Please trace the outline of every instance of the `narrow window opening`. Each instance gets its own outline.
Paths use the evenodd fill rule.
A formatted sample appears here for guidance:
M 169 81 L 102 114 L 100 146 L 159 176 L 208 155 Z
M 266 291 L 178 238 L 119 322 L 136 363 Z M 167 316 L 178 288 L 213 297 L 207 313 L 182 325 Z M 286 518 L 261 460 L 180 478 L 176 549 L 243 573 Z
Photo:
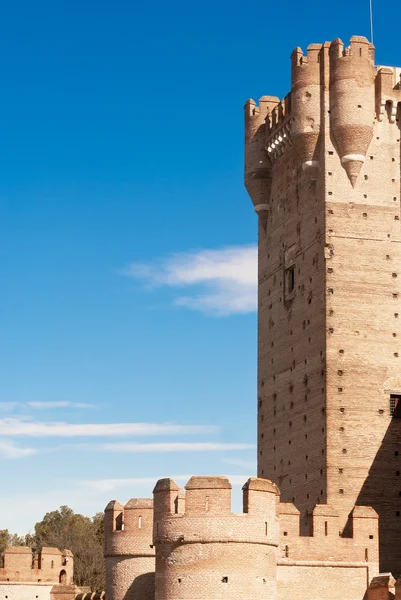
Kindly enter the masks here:
M 373 535 L 369 535 L 369 539 L 374 539 L 374 536 Z
M 401 418 L 401 409 L 400 396 L 397 394 L 391 394 L 390 397 L 390 413 L 393 418 Z
M 325 536 L 328 536 L 328 523 L 326 520 L 324 524 L 325 532 Z
M 141 529 L 142 527 L 142 516 L 139 516 L 138 519 L 138 529 Z
M 269 523 L 265 522 L 265 533 L 266 537 L 268 533 L 268 524 Z
M 115 530 L 117 531 L 119 531 L 123 530 L 123 514 L 121 513 L 115 517 Z
M 205 503 L 205 509 L 207 513 L 209 510 L 209 498 L 207 495 Z
M 369 549 L 365 548 L 365 561 L 368 562 L 368 550 Z
M 293 265 L 286 269 L 285 274 L 285 280 L 286 290 L 288 294 L 292 293 L 295 289 L 295 265 Z
M 287 544 L 285 547 L 285 557 L 288 558 L 289 556 L 289 548 Z

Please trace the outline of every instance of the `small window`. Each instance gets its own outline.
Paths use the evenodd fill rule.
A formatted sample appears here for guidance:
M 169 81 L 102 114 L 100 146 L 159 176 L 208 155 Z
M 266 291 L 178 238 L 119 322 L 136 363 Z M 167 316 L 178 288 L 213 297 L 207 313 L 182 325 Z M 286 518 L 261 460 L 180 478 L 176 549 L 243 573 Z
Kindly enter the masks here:
M 224 583 L 228 583 L 228 578 L 229 577 L 225 576 L 222 578 L 222 582 Z
M 138 529 L 141 529 L 142 527 L 142 516 L 139 516 L 138 519 Z
M 401 418 L 401 406 L 400 399 L 401 395 L 397 394 L 391 394 L 390 397 L 390 413 L 393 418 Z
M 289 294 L 293 292 L 295 288 L 295 265 L 291 266 L 285 270 L 285 278 L 286 292 Z

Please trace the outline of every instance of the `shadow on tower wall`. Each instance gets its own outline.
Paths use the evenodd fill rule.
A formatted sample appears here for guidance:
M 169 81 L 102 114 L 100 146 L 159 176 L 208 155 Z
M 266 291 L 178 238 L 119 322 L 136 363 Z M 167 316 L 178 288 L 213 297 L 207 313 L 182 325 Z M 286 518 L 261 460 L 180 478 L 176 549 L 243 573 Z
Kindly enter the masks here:
M 379 449 L 372 464 L 367 477 L 363 484 L 355 504 L 361 506 L 372 506 L 379 515 L 379 544 L 380 572 L 391 572 L 395 578 L 401 576 L 401 418 L 392 418 L 390 422 Z M 351 533 L 350 529 L 351 525 L 349 521 L 344 534 L 346 535 Z
M 155 573 L 151 572 L 140 575 L 136 577 L 124 596 L 124 600 L 154 600 L 155 594 Z

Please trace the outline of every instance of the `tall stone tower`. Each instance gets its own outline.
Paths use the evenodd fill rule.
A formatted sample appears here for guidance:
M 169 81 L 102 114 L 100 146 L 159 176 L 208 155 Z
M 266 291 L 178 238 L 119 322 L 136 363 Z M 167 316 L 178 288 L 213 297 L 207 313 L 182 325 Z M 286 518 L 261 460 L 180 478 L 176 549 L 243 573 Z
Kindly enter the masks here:
M 331 504 L 340 515 L 341 535 L 350 535 L 349 514 L 354 505 L 372 505 L 380 516 L 380 569 L 401 574 L 401 563 L 393 548 L 401 546 L 401 403 L 401 342 L 400 121 L 400 69 L 374 66 L 374 47 L 363 37 L 354 36 L 346 49 L 341 40 L 308 46 L 307 56 L 298 47 L 292 54 L 292 89 L 284 100 L 265 95 L 257 105 L 252 99 L 245 104 L 245 182 L 258 216 L 259 253 L 258 306 L 258 476 L 271 479 L 280 487 L 283 502 L 294 502 L 300 510 L 305 529 L 308 523 L 308 514 L 316 503 Z

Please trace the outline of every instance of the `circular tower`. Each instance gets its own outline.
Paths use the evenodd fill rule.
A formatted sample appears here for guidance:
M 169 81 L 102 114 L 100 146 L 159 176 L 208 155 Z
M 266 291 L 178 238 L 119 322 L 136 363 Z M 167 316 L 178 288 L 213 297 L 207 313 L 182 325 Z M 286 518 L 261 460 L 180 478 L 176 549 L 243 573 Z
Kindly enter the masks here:
M 108 600 L 154 600 L 154 584 L 155 554 L 152 542 L 153 516 L 153 499 L 132 499 L 124 506 L 116 501 L 109 502 L 105 510 L 105 521 L 104 525 L 105 547 L 104 553 L 106 562 L 106 596 Z
M 291 109 L 292 117 L 292 139 L 302 163 L 303 170 L 307 172 L 312 179 L 316 179 L 319 165 L 318 154 L 318 145 L 320 134 L 321 108 L 321 85 L 319 57 L 322 45 L 318 44 L 311 44 L 307 50 L 307 57 L 303 56 L 301 48 L 296 48 L 291 55 L 292 69 Z
M 353 36 L 350 41 L 350 47 L 344 50 L 344 46 L 341 40 L 337 39 L 332 42 L 330 48 L 330 115 L 331 127 L 338 149 L 342 165 L 345 169 L 353 188 L 365 159 L 367 151 L 373 135 L 373 125 L 375 117 L 374 78 L 374 47 L 365 37 Z
M 259 106 L 257 106 L 255 101 L 251 99 L 247 101 L 244 107 L 245 121 L 245 186 L 252 200 L 256 212 L 261 216 L 268 210 L 269 206 L 272 180 L 271 169 L 271 161 L 265 149 L 265 123 L 268 118 L 271 111 L 279 102 L 279 98 L 270 96 L 263 96 L 259 101 Z
M 276 571 L 278 536 L 278 524 L 276 516 L 276 486 L 267 480 L 254 478 L 248 480 L 243 489 L 244 513 L 238 514 L 231 513 L 231 485 L 225 477 L 192 477 L 186 485 L 185 502 L 179 494 L 178 486 L 171 480 L 159 480 L 154 491 L 155 520 L 154 541 L 156 549 L 156 585 L 155 600 L 197 600 L 201 597 L 210 600 L 274 600 L 276 596 Z

